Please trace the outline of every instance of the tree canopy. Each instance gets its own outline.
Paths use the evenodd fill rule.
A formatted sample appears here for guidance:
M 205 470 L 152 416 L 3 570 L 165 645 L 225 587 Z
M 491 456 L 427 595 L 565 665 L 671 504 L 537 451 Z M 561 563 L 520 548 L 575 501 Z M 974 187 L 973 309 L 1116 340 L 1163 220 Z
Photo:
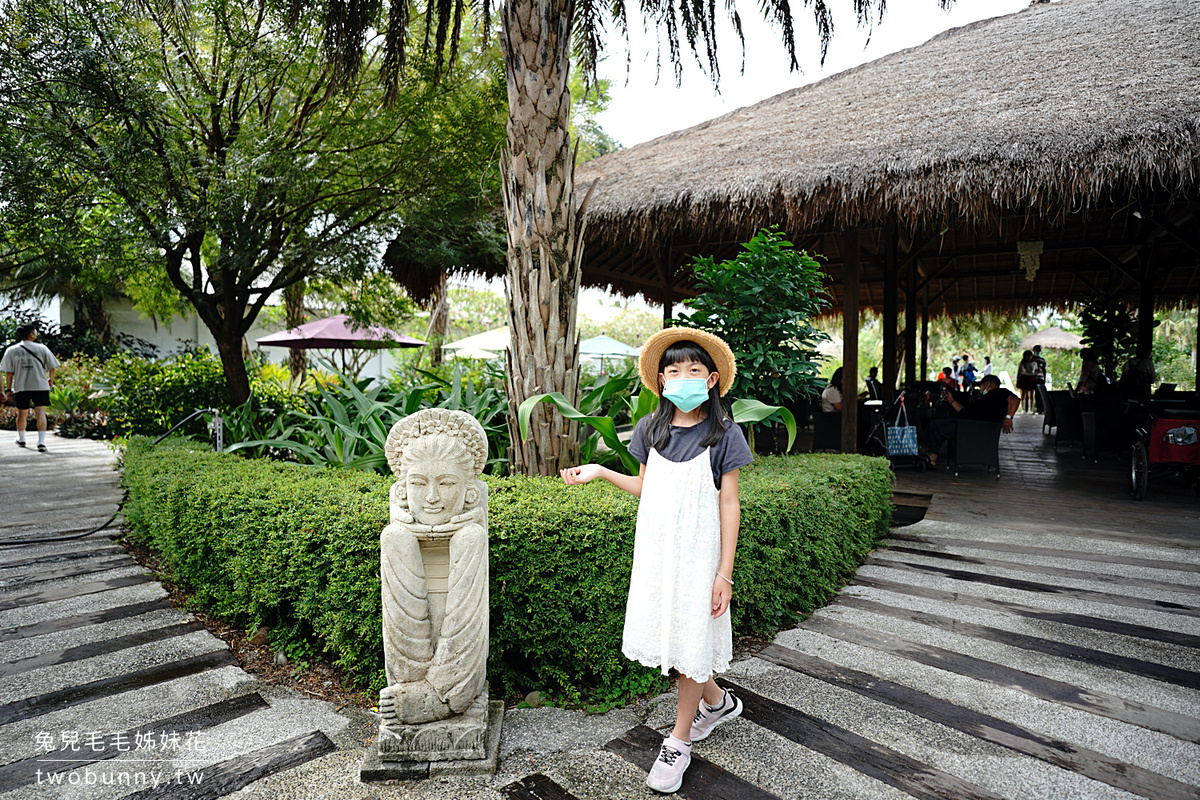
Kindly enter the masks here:
M 240 349 L 242 337 L 272 295 L 309 274 L 361 274 L 399 225 L 402 213 L 473 191 L 502 139 L 504 98 L 497 52 L 473 47 L 457 76 L 433 80 L 437 63 L 413 57 L 404 86 L 394 88 L 385 104 L 384 57 L 374 39 L 362 41 L 362 68 L 349 75 L 323 58 L 324 15 L 299 3 L 287 10 L 264 0 L 195 0 L 184 7 L 138 0 L 13 0 L 0 15 L 0 127 L 13 151 L 6 158 L 22 168 L 5 174 L 5 203 L 0 215 L 18 220 L 20 230 L 38 232 L 36 253 L 5 230 L 0 267 L 14 275 L 36 255 L 61 262 L 82 237 L 80 221 L 101 213 L 127 246 L 150 256 L 176 291 L 192 305 L 216 339 L 232 397 L 240 401 L 250 392 Z M 48 212 L 32 201 L 40 196 L 59 210 Z M 39 230 L 38 219 L 54 220 Z

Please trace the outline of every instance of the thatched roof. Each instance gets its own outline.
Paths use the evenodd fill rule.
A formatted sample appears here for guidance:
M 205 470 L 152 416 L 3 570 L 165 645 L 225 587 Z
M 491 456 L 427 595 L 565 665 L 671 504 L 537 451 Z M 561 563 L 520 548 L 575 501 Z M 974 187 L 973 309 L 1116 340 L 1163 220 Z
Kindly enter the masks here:
M 1011 273 L 1017 239 L 1046 239 L 1045 265 L 1066 272 L 1091 266 L 1053 246 L 1102 235 L 1118 255 L 1146 234 L 1125 219 L 1135 202 L 1188 228 L 1196 218 L 1179 214 L 1179 202 L 1200 198 L 1200 3 L 1191 0 L 1064 0 L 948 31 L 923 44 L 698 125 L 595 160 L 577 169 L 576 186 L 600 180 L 590 203 L 584 280 L 662 299 L 673 270 L 690 254 L 728 252 L 762 226 L 776 224 L 837 261 L 835 231 L 852 225 L 880 231 L 890 219 L 898 225 L 903 244 L 925 244 L 932 254 L 977 250 L 1004 263 L 974 263 L 983 271 Z M 994 297 L 999 306 L 1022 298 L 1023 286 L 1010 298 Z M 986 291 L 968 299 L 978 306 Z
M 1080 349 L 1082 345 L 1082 337 L 1076 334 L 1065 331 L 1056 326 L 1050 326 L 1041 329 L 1023 339 L 1020 345 L 1021 349 L 1028 349 L 1039 345 L 1045 348 L 1070 350 L 1068 349 Z

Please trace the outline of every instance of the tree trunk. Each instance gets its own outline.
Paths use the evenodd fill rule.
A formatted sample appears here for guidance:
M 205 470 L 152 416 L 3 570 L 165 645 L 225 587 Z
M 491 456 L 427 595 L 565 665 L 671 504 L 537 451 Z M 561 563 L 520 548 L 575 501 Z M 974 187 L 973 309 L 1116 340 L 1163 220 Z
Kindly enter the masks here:
M 290 329 L 302 324 L 307 320 L 304 310 L 305 281 L 301 280 L 283 289 L 283 295 L 286 317 L 286 326 Z M 307 359 L 305 351 L 299 348 L 289 348 L 289 368 L 292 378 L 298 381 L 303 379 L 307 368 Z
M 502 160 L 503 197 L 508 230 L 506 285 L 511 341 L 507 357 L 507 386 L 511 440 L 510 469 L 526 475 L 554 475 L 559 469 L 579 463 L 579 426 L 541 404 L 532 415 L 529 441 L 521 442 L 517 421 L 517 407 L 528 397 L 556 391 L 577 406 L 579 373 L 576 311 L 580 281 L 585 198 L 576 211 L 574 193 L 574 166 L 568 133 L 570 99 L 568 86 L 569 54 L 575 7 L 573 0 L 509 0 L 503 10 L 503 41 L 508 94 L 507 152 Z
M 73 298 L 75 307 L 75 321 L 73 327 L 76 335 L 81 335 L 89 331 L 94 332 L 102 342 L 110 345 L 113 341 L 113 331 L 111 325 L 111 319 L 105 309 L 103 297 L 97 293 L 93 294 L 81 292 Z
M 443 361 L 442 345 L 447 337 L 449 329 L 448 280 L 447 273 L 443 272 L 440 277 L 438 285 L 433 294 L 430 304 L 430 315 L 425 338 L 428 343 L 428 349 L 431 360 L 431 366 L 439 366 Z
M 210 325 L 210 331 L 213 335 L 221 361 L 232 407 L 240 406 L 248 400 L 251 392 L 250 384 L 242 349 L 243 336 L 236 332 L 228 333 L 223 329 L 216 329 Z

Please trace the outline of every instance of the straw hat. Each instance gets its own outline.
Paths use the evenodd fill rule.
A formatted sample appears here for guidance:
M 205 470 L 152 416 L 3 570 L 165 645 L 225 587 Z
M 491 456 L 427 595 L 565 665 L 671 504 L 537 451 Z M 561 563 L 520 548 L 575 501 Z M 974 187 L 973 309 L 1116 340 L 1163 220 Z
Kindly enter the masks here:
M 736 365 L 733 353 L 727 343 L 719 337 L 706 331 L 684 327 L 673 327 L 659 331 L 648 339 L 642 346 L 639 358 L 639 367 L 642 383 L 656 395 L 660 395 L 658 376 L 658 365 L 665 350 L 673 344 L 682 341 L 692 341 L 706 351 L 713 361 L 719 376 L 719 393 L 722 397 L 728 392 L 736 375 Z

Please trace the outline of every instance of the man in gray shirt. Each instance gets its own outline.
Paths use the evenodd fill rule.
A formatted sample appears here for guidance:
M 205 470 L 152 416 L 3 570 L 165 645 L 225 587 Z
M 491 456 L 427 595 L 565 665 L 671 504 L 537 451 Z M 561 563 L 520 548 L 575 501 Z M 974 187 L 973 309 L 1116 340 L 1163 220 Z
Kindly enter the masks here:
M 5 374 L 4 387 L 6 398 L 13 400 L 18 410 L 18 417 L 16 426 L 18 447 L 26 447 L 25 430 L 29 409 L 34 408 L 38 433 L 38 451 L 46 452 L 45 438 L 47 426 L 46 407 L 49 402 L 49 390 L 53 382 L 55 371 L 60 363 L 51 351 L 43 345 L 36 343 L 37 329 L 35 325 L 27 324 L 17 327 L 18 342 L 6 349 L 0 362 L 0 371 Z

